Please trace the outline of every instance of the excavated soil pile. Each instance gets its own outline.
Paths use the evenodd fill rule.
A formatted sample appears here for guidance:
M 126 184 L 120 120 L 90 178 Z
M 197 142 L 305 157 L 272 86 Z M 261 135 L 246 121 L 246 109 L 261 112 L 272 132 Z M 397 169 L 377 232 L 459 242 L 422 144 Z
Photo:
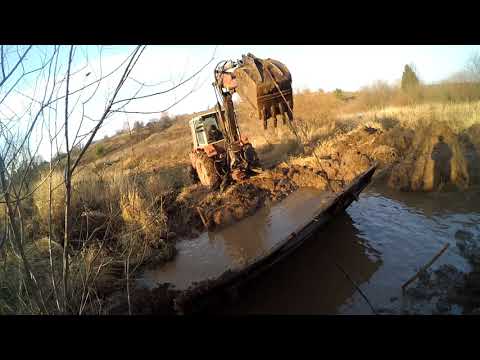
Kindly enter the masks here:
M 252 183 L 240 183 L 233 186 L 229 187 L 225 192 L 214 197 L 205 199 L 198 204 L 198 210 L 203 218 L 206 227 L 211 228 L 215 226 L 231 224 L 232 222 L 237 221 L 253 213 L 264 204 L 267 194 L 263 189 L 255 187 Z
M 424 191 L 465 189 L 474 184 L 480 184 L 480 124 L 475 125 L 460 134 L 455 134 L 445 122 L 435 122 L 431 121 L 413 130 L 397 125 L 386 128 L 379 123 L 371 123 L 359 126 L 353 130 L 337 135 L 317 146 L 313 156 L 301 157 L 292 160 L 290 164 L 301 164 L 308 165 L 315 170 L 320 170 L 331 183 L 343 184 L 348 183 L 374 163 L 378 163 L 378 169 L 376 177 L 385 176 L 389 186 L 395 189 L 405 191 Z
M 317 169 L 304 165 L 288 165 L 284 163 L 274 169 L 269 170 L 241 182 L 232 184 L 223 192 L 210 190 L 198 184 L 185 188 L 177 196 L 175 200 L 166 206 L 169 221 L 170 229 L 178 235 L 189 236 L 194 236 L 206 228 L 210 230 L 227 225 L 240 220 L 252 214 L 267 203 L 280 201 L 300 187 L 312 187 L 324 190 L 328 188 L 328 182 L 325 174 Z M 337 184 L 332 184 L 333 191 L 339 191 L 343 187 Z
M 219 225 L 225 225 L 241 219 L 251 214 L 264 204 L 268 194 L 260 188 L 256 187 L 249 183 L 245 182 L 232 185 L 222 193 L 218 191 L 212 191 L 198 184 L 184 188 L 167 208 L 170 229 L 178 235 L 188 237 L 194 237 L 206 228 L 211 229 Z
M 398 157 L 397 152 L 393 147 L 383 144 L 379 144 L 383 136 L 384 131 L 379 124 L 378 127 L 366 126 L 359 127 L 347 133 L 338 135 L 316 147 L 312 156 L 295 158 L 290 162 L 293 164 L 302 164 L 307 165 L 323 175 L 324 179 L 328 179 L 328 184 L 335 190 L 343 186 L 351 181 L 370 167 L 376 162 L 381 166 L 390 163 Z

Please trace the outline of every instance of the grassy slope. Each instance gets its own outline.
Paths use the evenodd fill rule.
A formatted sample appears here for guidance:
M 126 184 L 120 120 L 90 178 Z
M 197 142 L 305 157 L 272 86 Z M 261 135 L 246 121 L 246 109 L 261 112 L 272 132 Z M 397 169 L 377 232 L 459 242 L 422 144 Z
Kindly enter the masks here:
M 480 122 L 480 102 L 460 103 L 437 103 L 406 106 L 390 107 L 359 113 L 355 110 L 362 108 L 361 98 L 351 101 L 340 101 L 333 93 L 306 92 L 294 95 L 296 123 L 302 142 L 313 146 L 333 136 L 337 133 L 350 129 L 360 124 L 381 119 L 383 122 L 408 128 L 417 128 L 422 122 L 433 120 L 446 122 L 457 134 L 473 125 Z M 189 164 L 188 154 L 191 148 L 191 143 L 188 120 L 197 114 L 178 116 L 169 128 L 162 130 L 147 127 L 131 133 L 125 133 L 97 142 L 88 152 L 83 164 L 91 168 L 103 169 L 108 173 L 120 173 L 124 174 L 137 173 L 175 173 Z M 252 142 L 267 166 L 286 159 L 290 155 L 297 153 L 296 139 L 286 127 L 280 124 L 276 130 L 271 124 L 265 132 L 261 122 L 256 119 L 255 114 L 245 103 L 240 103 L 237 108 L 241 130 Z M 104 149 L 104 155 L 98 156 L 95 149 L 101 145 Z

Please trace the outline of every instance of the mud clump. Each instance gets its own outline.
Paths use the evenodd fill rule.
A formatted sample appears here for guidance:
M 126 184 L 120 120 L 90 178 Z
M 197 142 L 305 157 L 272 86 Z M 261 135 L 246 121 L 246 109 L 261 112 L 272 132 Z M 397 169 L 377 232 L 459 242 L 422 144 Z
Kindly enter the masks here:
M 144 315 L 152 314 L 163 315 L 175 315 L 176 313 L 174 309 L 174 299 L 176 295 L 176 291 L 171 290 L 170 284 L 163 284 L 152 290 L 142 288 L 132 289 L 130 295 L 130 305 L 124 293 L 120 291 L 110 297 L 105 305 L 107 313 L 113 315 L 127 314 Z
M 479 311 L 480 305 L 480 238 L 476 237 L 471 233 L 463 230 L 456 231 L 455 237 L 460 254 L 472 264 L 473 268 L 471 272 L 466 273 L 459 270 L 452 265 L 446 264 L 433 271 L 423 271 L 416 283 L 406 290 L 405 295 L 414 305 L 409 313 L 430 313 L 449 314 L 454 312 L 454 306 L 460 306 L 462 314 L 472 314 Z M 455 312 L 460 313 L 460 309 Z
M 475 238 L 473 234 L 469 232 L 462 230 L 458 230 L 455 234 L 457 244 L 456 244 L 459 250 L 463 257 L 464 257 L 474 266 L 480 267 L 480 236 Z
M 208 229 L 215 227 L 224 226 L 232 223 L 254 213 L 257 209 L 263 205 L 268 195 L 266 191 L 247 182 L 243 182 L 232 185 L 224 193 L 213 193 L 209 196 L 205 198 L 197 204 L 197 211 Z

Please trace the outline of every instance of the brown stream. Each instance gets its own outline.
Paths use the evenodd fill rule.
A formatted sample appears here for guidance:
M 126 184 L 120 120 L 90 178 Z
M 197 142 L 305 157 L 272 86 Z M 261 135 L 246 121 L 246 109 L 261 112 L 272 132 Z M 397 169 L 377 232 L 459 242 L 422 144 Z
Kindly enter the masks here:
M 448 193 L 400 193 L 379 185 L 370 184 L 362 193 L 358 202 L 352 203 L 348 209 L 316 233 L 294 252 L 241 289 L 237 301 L 215 309 L 216 313 L 233 314 L 372 314 L 371 309 L 356 289 L 335 264 L 341 265 L 367 296 L 376 309 L 386 309 L 390 312 L 401 313 L 407 306 L 402 297 L 401 285 L 412 276 L 440 250 L 445 243 L 450 243 L 450 248 L 433 264 L 432 269 L 443 264 L 451 264 L 463 271 L 470 271 L 470 265 L 460 254 L 456 245 L 455 234 L 458 230 L 468 231 L 476 236 L 480 233 L 480 191 Z M 176 260 L 158 269 L 147 272 L 142 280 L 146 284 L 173 282 L 177 288 L 184 288 L 194 281 L 202 280 L 206 277 L 219 275 L 228 267 L 235 269 L 251 262 L 273 247 L 280 236 L 292 231 L 318 207 L 320 195 L 312 190 L 304 189 L 288 197 L 284 202 L 271 208 L 264 208 L 253 216 L 218 233 L 205 233 L 196 239 L 179 242 L 179 255 Z M 453 305 L 451 313 L 461 313 L 461 309 Z

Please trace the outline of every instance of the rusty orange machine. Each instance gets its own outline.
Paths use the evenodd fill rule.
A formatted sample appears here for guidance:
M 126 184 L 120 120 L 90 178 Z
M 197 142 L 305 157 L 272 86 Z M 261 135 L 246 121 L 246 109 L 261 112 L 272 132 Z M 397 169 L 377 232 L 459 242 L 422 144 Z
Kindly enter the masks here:
M 192 118 L 189 123 L 191 129 L 193 148 L 190 154 L 191 165 L 190 170 L 193 179 L 198 180 L 204 185 L 213 188 L 226 184 L 231 180 L 236 181 L 244 179 L 261 170 L 261 166 L 256 152 L 252 145 L 246 137 L 241 135 L 232 99 L 235 92 L 250 105 L 256 111 L 265 130 L 270 120 L 276 128 L 280 117 L 283 125 L 293 120 L 293 113 L 292 78 L 286 66 L 276 60 L 268 59 L 260 59 L 249 53 L 237 61 L 223 61 L 217 64 L 214 71 L 215 80 L 213 84 L 217 99 L 217 110 Z

